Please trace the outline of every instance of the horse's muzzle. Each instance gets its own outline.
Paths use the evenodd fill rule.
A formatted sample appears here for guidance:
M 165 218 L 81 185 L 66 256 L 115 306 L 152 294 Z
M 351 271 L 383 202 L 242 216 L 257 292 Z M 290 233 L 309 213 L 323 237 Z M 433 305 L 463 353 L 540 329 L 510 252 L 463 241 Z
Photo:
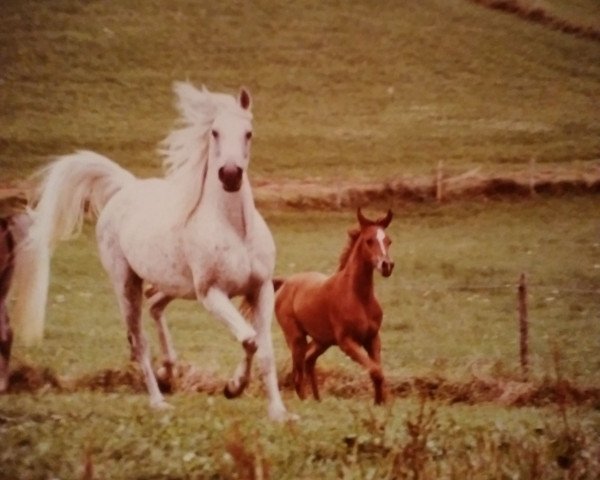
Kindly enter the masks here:
M 383 277 L 389 277 L 391 274 L 393 270 L 394 266 L 394 262 L 390 261 L 383 261 L 381 265 L 381 273 Z
M 243 172 L 242 168 L 234 165 L 228 165 L 221 167 L 218 171 L 218 177 L 222 184 L 224 189 L 228 192 L 236 192 L 240 190 L 242 182 Z

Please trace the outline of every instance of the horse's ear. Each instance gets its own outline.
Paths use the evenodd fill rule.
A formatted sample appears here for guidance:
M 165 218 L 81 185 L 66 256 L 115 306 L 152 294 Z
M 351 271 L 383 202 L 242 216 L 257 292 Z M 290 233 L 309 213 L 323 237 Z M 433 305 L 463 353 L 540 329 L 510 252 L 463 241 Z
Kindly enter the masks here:
M 369 226 L 373 224 L 373 222 L 365 217 L 362 213 L 360 206 L 357 210 L 357 217 L 359 224 L 362 228 Z
M 392 213 L 391 209 L 389 209 L 385 217 L 383 217 L 377 221 L 374 223 L 376 223 L 384 229 L 388 227 L 393 217 L 393 213 Z
M 246 88 L 242 87 L 240 90 L 238 100 L 239 98 L 239 103 L 241 107 L 245 110 L 250 110 L 252 105 L 252 102 L 250 94 Z

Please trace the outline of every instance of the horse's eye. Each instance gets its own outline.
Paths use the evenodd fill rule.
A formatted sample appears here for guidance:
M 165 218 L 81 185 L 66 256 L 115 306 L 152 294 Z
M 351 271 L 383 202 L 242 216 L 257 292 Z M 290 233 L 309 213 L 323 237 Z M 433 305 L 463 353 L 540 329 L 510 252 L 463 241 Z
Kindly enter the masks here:
M 245 136 L 248 141 L 252 138 L 252 134 L 253 135 L 251 131 L 248 131 Z
M 219 132 L 218 131 L 213 129 L 211 132 L 212 137 L 216 140 L 219 136 Z
M 373 246 L 374 244 L 374 240 L 372 239 L 367 239 L 367 241 L 366 242 L 369 247 Z

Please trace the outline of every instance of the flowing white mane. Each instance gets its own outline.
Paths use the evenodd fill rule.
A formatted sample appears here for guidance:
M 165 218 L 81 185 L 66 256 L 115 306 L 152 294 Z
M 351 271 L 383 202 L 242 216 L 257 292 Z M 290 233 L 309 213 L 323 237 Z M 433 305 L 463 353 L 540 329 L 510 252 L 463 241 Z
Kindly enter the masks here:
M 176 106 L 180 114 L 179 124 L 180 128 L 173 131 L 161 142 L 161 147 L 159 151 L 163 156 L 163 167 L 165 171 L 167 180 L 177 184 L 181 193 L 186 196 L 181 199 L 183 213 L 186 217 L 197 204 L 201 196 L 202 190 L 201 173 L 205 167 L 208 156 L 209 132 L 217 115 L 224 111 L 251 119 L 252 115 L 250 111 L 243 109 L 233 95 L 209 92 L 203 85 L 201 90 L 186 82 L 175 82 L 173 88 L 177 98 Z
M 161 152 L 164 156 L 163 165 L 168 176 L 174 173 L 182 167 L 189 164 L 198 165 L 206 160 L 208 143 L 208 132 L 218 113 L 223 110 L 227 110 L 238 115 L 242 115 L 252 119 L 252 114 L 247 110 L 242 109 L 233 96 L 226 94 L 209 92 L 204 86 L 201 90 L 186 82 L 175 82 L 173 89 L 177 96 L 176 106 L 181 115 L 180 120 L 181 128 L 173 131 L 163 140 Z

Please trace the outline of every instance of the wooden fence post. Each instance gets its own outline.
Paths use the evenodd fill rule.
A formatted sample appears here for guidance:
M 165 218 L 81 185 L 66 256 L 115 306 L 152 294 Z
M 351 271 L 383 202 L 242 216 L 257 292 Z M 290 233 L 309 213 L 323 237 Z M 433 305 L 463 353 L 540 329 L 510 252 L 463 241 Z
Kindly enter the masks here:
M 440 160 L 437 167 L 436 174 L 436 199 L 439 204 L 443 201 L 443 162 L 444 161 Z
M 520 343 L 520 361 L 523 380 L 527 382 L 529 373 L 528 344 L 528 317 L 527 294 L 527 283 L 525 274 L 521 273 L 518 286 L 518 307 L 519 321 Z
M 535 157 L 531 157 L 529 164 L 529 192 L 532 197 L 536 195 L 536 181 L 535 177 L 536 165 L 536 161 Z

